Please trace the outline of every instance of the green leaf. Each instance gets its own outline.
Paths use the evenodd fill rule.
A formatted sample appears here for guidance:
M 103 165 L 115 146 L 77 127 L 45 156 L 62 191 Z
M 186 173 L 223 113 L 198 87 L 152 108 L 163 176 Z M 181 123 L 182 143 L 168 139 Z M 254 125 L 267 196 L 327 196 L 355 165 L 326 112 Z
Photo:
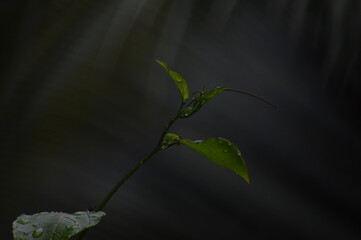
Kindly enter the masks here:
M 198 96 L 192 101 L 192 105 L 185 108 L 181 111 L 180 117 L 183 118 L 189 117 L 198 111 L 210 100 L 217 95 L 225 90 L 226 90 L 226 88 L 220 87 L 216 87 L 211 90 L 207 92 L 208 91 L 200 91 Z
M 163 140 L 161 145 L 161 149 L 165 149 L 172 145 L 173 145 L 179 142 L 180 141 L 180 137 L 178 135 L 171 133 L 167 133 L 169 134 L 166 134 Z
M 156 62 L 160 64 L 168 73 L 177 87 L 182 97 L 182 101 L 185 102 L 189 97 L 189 92 L 187 84 L 183 77 L 178 73 L 173 71 L 168 67 L 166 63 L 162 62 L 163 61 L 156 60 Z
M 101 218 L 106 214 L 103 212 L 77 212 L 73 214 L 69 214 L 60 212 L 43 212 L 32 215 L 20 215 L 13 223 L 13 232 L 14 240 L 32 240 L 36 239 L 41 240 L 68 240 L 72 236 L 82 231 L 87 228 L 94 226 L 100 222 Z
M 226 139 L 220 138 L 212 138 L 202 141 L 193 141 L 186 139 L 181 139 L 180 143 L 184 144 L 187 146 L 200 153 L 208 159 L 213 162 L 217 164 L 234 172 L 239 175 L 248 183 L 249 183 L 248 169 L 244 160 L 239 150 L 235 144 Z

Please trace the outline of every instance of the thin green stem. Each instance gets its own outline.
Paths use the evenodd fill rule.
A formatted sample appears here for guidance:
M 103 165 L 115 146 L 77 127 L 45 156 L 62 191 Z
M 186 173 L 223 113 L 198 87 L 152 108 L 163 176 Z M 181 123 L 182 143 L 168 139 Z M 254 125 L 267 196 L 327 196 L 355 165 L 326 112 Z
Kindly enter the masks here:
M 104 198 L 96 209 L 96 211 L 101 211 L 107 204 L 114 195 L 123 184 L 142 166 L 153 156 L 158 152 L 162 150 L 161 146 L 164 138 L 167 133 L 176 120 L 180 117 L 181 109 L 182 111 L 184 104 L 185 106 L 185 102 L 182 102 L 179 108 L 175 117 L 171 119 L 168 123 L 164 128 L 160 136 L 156 146 L 154 148 L 146 157 L 137 163 L 118 181 Z M 78 240 L 84 239 L 83 238 L 85 234 L 86 234 L 87 230 L 85 230 L 79 234 Z
M 149 160 L 155 153 L 159 151 L 159 149 L 155 148 L 145 157 L 145 158 L 137 163 L 132 167 L 130 171 L 129 171 L 115 184 L 111 190 L 102 201 L 96 209 L 95 211 L 99 211 L 103 210 L 103 209 L 109 201 L 118 190 L 134 173 L 135 172 Z
M 160 136 L 156 146 L 156 148 L 160 148 L 163 140 L 165 136 L 168 132 L 170 128 L 174 123 L 180 116 L 181 110 L 182 110 L 184 105 L 185 105 L 185 102 L 182 102 L 179 108 L 175 117 L 171 119 L 168 123 L 164 128 L 162 132 L 161 136 Z

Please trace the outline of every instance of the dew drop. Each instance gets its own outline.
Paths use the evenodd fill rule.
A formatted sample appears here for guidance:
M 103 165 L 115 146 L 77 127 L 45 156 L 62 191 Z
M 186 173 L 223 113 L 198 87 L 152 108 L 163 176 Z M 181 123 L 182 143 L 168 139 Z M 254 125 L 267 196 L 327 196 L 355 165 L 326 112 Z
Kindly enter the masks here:
M 66 230 L 68 231 L 72 231 L 73 229 L 74 228 L 70 226 L 66 226 Z
M 33 234 L 32 234 L 34 238 L 38 238 L 42 235 L 44 231 L 43 228 L 40 228 L 36 229 L 34 232 L 33 230 Z
M 17 223 L 22 224 L 27 224 L 28 222 L 28 221 L 21 219 L 17 220 Z

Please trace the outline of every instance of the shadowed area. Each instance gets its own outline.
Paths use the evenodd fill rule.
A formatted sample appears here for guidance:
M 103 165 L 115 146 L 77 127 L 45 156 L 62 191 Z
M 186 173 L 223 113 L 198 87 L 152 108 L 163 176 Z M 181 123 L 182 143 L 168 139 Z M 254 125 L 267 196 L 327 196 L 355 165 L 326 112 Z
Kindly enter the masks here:
M 2 206 L 0 239 L 11 239 L 11 222 L 22 213 L 31 214 L 48 211 L 78 212 L 96 206 L 122 175 L 153 148 L 165 124 L 176 113 L 180 98 L 177 89 L 164 71 L 154 60 L 162 60 L 186 79 L 191 93 L 203 88 L 209 89 L 218 86 L 240 89 L 261 96 L 276 105 L 276 109 L 252 97 L 234 92 L 222 92 L 191 118 L 179 120 L 170 131 L 192 140 L 219 137 L 227 138 L 239 147 L 247 163 L 251 184 L 246 184 L 239 176 L 208 161 L 202 156 L 183 146 L 176 146 L 159 153 L 126 182 L 104 210 L 107 214 L 99 225 L 87 233 L 86 239 L 350 239 L 360 239 L 359 217 L 361 213 L 360 174 L 361 136 L 360 132 L 361 86 L 360 82 L 361 4 L 358 0 L 313 0 L 214 0 L 208 1 L 186 0 L 81 0 L 33 1 L 5 0 L 0 3 L 1 28 L 0 83 L 0 143 Z

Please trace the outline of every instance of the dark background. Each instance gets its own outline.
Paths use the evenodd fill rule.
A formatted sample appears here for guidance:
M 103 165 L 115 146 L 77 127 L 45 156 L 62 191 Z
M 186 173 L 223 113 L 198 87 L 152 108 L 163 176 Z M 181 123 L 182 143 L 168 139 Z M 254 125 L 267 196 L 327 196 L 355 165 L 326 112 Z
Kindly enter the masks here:
M 107 215 L 99 225 L 87 234 L 88 239 L 360 239 L 361 206 L 360 177 L 361 132 L 360 128 L 361 86 L 360 81 L 361 1 L 355 0 L 240 0 L 180 1 L 154 0 L 6 0 L 1 2 L 0 126 L 1 192 L 0 239 L 11 239 L 11 222 L 22 213 L 31 214 L 43 211 L 57 211 L 74 212 L 96 206 L 117 180 L 152 149 L 164 125 L 177 109 L 179 98 L 176 88 L 154 59 L 163 60 L 185 77 L 192 92 L 204 87 L 209 89 L 217 85 L 241 89 L 262 96 L 277 105 L 277 110 L 249 96 L 230 93 L 220 95 L 192 118 L 179 121 L 171 131 L 193 140 L 222 136 L 238 144 L 248 164 L 251 180 L 250 186 L 234 174 L 213 164 L 185 147 L 174 147 L 157 155 L 125 184 L 106 208 Z

